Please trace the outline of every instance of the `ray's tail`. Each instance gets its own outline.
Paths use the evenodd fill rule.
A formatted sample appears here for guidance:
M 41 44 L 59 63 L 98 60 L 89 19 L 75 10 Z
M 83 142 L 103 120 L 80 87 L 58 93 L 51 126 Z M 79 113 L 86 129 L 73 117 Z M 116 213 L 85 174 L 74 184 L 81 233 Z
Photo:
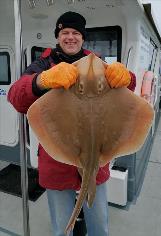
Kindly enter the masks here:
M 79 194 L 78 197 L 76 204 L 70 219 L 67 226 L 65 230 L 65 234 L 68 235 L 69 235 L 70 231 L 73 230 L 76 220 L 81 210 L 83 203 L 86 198 L 88 192 L 88 188 L 91 176 L 93 173 L 91 175 L 92 170 L 87 170 L 86 168 L 83 172 L 82 181 L 81 189 Z

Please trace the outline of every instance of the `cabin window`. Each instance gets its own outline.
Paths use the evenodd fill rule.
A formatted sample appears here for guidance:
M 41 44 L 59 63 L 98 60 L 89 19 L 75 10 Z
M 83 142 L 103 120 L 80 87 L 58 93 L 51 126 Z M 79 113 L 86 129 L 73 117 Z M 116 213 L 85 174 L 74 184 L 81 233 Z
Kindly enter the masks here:
M 34 46 L 31 48 L 31 60 L 32 62 L 38 59 L 45 50 L 47 48 Z
M 11 83 L 11 78 L 10 63 L 10 57 L 8 52 L 0 52 L 0 85 L 7 85 Z
M 156 62 L 158 50 L 158 48 L 154 41 L 151 39 L 150 38 L 150 43 L 149 52 L 150 56 L 149 54 L 150 58 L 149 56 L 150 59 L 149 64 L 149 68 L 148 69 L 154 72 Z
M 86 41 L 84 43 L 84 48 L 85 48 L 94 52 L 102 59 L 108 63 L 109 64 L 113 62 L 117 61 L 121 62 L 121 58 L 122 38 L 122 31 L 120 27 L 119 26 L 115 26 L 111 27 L 104 27 L 88 28 L 87 31 Z

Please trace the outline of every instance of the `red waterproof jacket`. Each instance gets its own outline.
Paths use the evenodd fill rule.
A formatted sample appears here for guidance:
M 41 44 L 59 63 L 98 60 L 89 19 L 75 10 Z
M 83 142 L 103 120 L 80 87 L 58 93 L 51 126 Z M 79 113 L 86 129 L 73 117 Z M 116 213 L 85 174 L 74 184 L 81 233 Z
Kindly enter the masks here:
M 33 102 L 47 91 L 40 91 L 37 87 L 35 82 L 37 77 L 41 72 L 50 68 L 56 64 L 51 56 L 51 49 L 47 49 L 40 59 L 32 63 L 18 81 L 15 82 L 11 87 L 8 94 L 8 100 L 14 107 L 18 112 L 26 114 L 28 109 Z M 81 179 L 76 167 L 71 165 L 66 164 L 56 161 L 48 155 L 39 143 L 38 154 L 38 161 L 39 179 L 39 183 L 42 187 L 50 189 L 55 189 L 59 190 L 70 189 L 79 190 L 81 185 Z M 99 169 L 96 180 L 97 185 L 103 183 L 108 179 L 110 175 L 109 168 L 109 163 L 107 165 Z M 131 82 L 129 86 L 130 90 L 134 91 L 136 82 L 135 75 L 131 72 Z M 84 50 L 84 54 L 87 55 L 91 52 L 87 50 Z

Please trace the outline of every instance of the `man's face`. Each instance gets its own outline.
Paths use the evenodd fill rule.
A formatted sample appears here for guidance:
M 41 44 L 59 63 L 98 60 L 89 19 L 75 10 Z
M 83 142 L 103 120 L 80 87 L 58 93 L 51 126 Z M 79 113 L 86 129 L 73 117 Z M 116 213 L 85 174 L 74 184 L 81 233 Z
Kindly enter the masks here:
M 82 45 L 84 41 L 82 37 L 82 34 L 78 31 L 74 29 L 70 28 L 65 28 L 60 31 L 57 39 L 60 46 L 65 53 L 69 55 L 73 55 L 78 53 L 81 49 Z

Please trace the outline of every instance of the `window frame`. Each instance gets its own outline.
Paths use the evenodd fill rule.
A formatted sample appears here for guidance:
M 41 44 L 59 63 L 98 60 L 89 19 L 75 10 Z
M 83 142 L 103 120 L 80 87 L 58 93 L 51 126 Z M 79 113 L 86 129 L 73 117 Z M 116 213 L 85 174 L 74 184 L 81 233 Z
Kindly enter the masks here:
M 40 52 L 42 54 L 47 48 L 47 47 L 33 46 L 31 49 L 31 62 L 35 61 L 36 60 L 37 60 L 36 56 L 36 52 Z
M 153 46 L 153 49 L 150 62 L 149 66 L 149 70 L 154 72 L 156 63 L 156 61 L 158 53 L 159 50 L 157 45 L 156 44 L 153 40 L 154 39 L 150 38 L 150 45 Z
M 121 58 L 122 46 L 122 29 L 121 27 L 116 25 L 117 26 L 110 26 L 98 27 L 90 28 L 86 28 L 87 34 L 85 42 L 88 41 L 88 33 L 92 32 L 96 32 L 98 33 L 102 31 L 111 32 L 117 33 L 117 39 L 116 37 L 117 43 L 117 61 L 120 62 L 121 62 Z
M 0 51 L 0 56 L 3 55 L 7 56 L 7 61 L 8 75 L 8 80 L 6 81 L 0 81 L 0 85 L 10 85 L 11 83 L 11 75 L 10 60 L 10 56 L 9 52 L 5 51 Z

